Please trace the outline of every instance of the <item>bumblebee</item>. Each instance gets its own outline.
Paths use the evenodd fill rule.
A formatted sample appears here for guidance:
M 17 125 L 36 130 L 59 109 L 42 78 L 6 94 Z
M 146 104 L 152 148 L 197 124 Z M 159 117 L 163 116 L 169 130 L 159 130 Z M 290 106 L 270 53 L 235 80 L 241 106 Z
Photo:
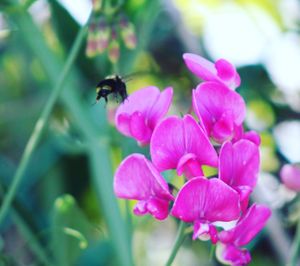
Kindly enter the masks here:
M 96 104 L 103 97 L 106 103 L 108 102 L 108 95 L 112 94 L 118 103 L 119 97 L 122 104 L 128 97 L 125 81 L 118 75 L 112 75 L 114 76 L 109 76 L 107 77 L 103 80 L 98 83 L 96 89 L 97 96 L 96 97 Z

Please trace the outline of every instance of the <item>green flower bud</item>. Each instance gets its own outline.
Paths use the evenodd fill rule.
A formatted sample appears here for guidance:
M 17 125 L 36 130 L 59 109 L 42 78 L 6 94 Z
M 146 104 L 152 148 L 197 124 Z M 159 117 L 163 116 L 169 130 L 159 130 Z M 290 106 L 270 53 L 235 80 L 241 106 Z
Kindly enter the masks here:
M 137 41 L 135 33 L 134 26 L 132 23 L 128 23 L 127 27 L 121 28 L 121 35 L 125 45 L 128 49 L 134 49 L 136 47 Z
M 97 25 L 97 31 L 96 35 L 97 43 L 97 49 L 98 53 L 101 53 L 108 47 L 110 34 L 110 29 L 104 17 L 102 18 L 100 18 Z
M 109 59 L 112 63 L 116 63 L 118 61 L 120 54 L 120 46 L 117 40 L 116 41 L 115 39 L 111 41 L 108 48 L 108 55 Z

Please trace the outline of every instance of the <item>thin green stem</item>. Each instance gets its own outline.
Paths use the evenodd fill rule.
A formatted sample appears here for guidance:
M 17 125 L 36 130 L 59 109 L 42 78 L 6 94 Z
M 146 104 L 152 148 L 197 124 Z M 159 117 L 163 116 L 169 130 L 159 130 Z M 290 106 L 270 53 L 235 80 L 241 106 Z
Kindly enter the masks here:
M 41 137 L 50 116 L 51 112 L 58 97 L 64 86 L 64 83 L 74 61 L 78 53 L 87 31 L 87 26 L 83 26 L 80 30 L 76 38 L 72 48 L 65 64 L 57 82 L 39 118 L 36 123 L 33 131 L 27 143 L 20 162 L 12 181 L 7 194 L 6 194 L 2 205 L 0 211 L 0 225 L 6 216 L 6 215 L 21 182 L 29 162 L 36 147 Z
M 177 234 L 173 248 L 168 260 L 166 264 L 166 266 L 171 266 L 175 258 L 180 247 L 184 240 L 185 236 L 185 232 L 184 232 L 187 225 L 182 220 L 179 225 L 178 231 Z
M 290 261 L 288 262 L 287 266 L 295 266 L 300 265 L 296 262 L 298 262 L 300 250 L 300 219 L 299 219 L 296 230 L 296 234 L 294 240 L 292 244 L 291 251 Z

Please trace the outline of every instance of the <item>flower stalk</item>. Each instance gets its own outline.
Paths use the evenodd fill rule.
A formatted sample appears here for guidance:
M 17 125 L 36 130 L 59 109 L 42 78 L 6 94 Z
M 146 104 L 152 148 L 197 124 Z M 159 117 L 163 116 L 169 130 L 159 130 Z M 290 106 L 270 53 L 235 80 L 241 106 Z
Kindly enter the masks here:
M 168 260 L 166 264 L 164 265 L 169 266 L 171 266 L 176 256 L 179 249 L 183 242 L 186 235 L 185 234 L 185 229 L 187 226 L 187 224 L 182 221 L 180 221 L 180 222 L 177 234 L 174 245 Z

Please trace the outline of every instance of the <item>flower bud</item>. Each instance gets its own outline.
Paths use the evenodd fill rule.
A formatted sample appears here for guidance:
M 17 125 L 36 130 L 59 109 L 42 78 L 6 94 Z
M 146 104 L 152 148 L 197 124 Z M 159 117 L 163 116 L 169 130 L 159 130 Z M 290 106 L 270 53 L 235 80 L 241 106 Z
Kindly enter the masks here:
M 103 1 L 99 0 L 92 0 L 92 3 L 93 11 L 96 12 L 100 11 L 101 7 L 101 2 Z
M 117 34 L 116 29 L 112 27 L 111 32 L 111 40 L 108 49 L 108 55 L 109 59 L 112 63 L 116 63 L 118 60 L 120 56 L 120 46 L 117 38 Z
M 286 187 L 294 191 L 299 192 L 300 192 L 300 165 L 294 164 L 286 164 L 281 168 L 280 173 L 281 180 Z
M 120 54 L 120 46 L 117 40 L 112 40 L 109 45 L 108 50 L 108 55 L 109 59 L 112 63 L 116 63 L 118 61 Z
M 97 43 L 97 49 L 98 53 L 102 53 L 108 46 L 110 34 L 110 29 L 104 17 L 101 17 L 98 22 L 97 25 L 96 35 Z
M 132 23 L 128 23 L 127 27 L 121 28 L 121 35 L 126 47 L 129 49 L 134 49 L 136 46 L 137 41 L 135 33 L 134 26 Z
M 97 53 L 97 49 L 96 32 L 96 25 L 95 21 L 92 21 L 90 25 L 89 25 L 87 41 L 86 54 L 89 57 L 94 57 Z
M 120 17 L 119 23 L 121 30 L 121 35 L 126 47 L 129 49 L 134 49 L 136 46 L 137 41 L 135 33 L 134 25 L 128 21 L 127 17 L 124 15 Z

